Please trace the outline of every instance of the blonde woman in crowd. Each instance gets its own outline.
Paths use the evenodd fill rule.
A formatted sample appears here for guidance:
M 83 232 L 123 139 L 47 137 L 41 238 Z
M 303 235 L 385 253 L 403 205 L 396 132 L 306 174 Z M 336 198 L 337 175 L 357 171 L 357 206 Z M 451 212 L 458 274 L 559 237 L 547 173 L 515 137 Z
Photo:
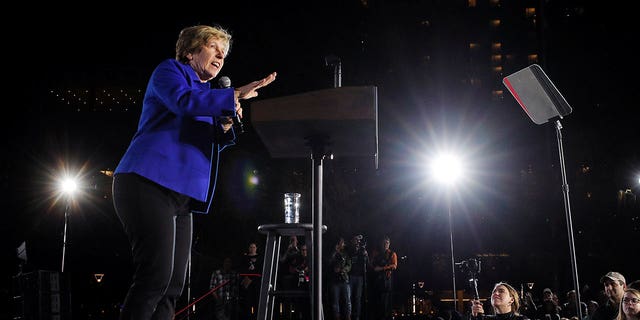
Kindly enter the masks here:
M 640 320 L 640 290 L 629 288 L 624 291 L 623 297 L 621 302 L 618 316 L 616 320 Z

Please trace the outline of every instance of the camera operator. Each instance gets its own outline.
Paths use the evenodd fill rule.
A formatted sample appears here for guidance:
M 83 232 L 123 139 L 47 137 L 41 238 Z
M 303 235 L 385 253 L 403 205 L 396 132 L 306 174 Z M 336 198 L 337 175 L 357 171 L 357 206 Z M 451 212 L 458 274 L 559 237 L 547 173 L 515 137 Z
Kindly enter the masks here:
M 351 260 L 352 267 L 349 276 L 350 280 L 352 304 L 352 320 L 360 320 L 360 318 L 364 318 L 361 313 L 364 299 L 363 292 L 366 292 L 366 270 L 369 262 L 368 257 L 368 253 L 366 249 L 366 242 L 363 236 L 359 234 L 352 237 L 348 248 L 347 253 Z
M 504 282 L 500 282 L 495 285 L 491 295 L 491 303 L 494 313 L 491 315 L 484 315 L 484 310 L 482 302 L 478 299 L 472 300 L 470 320 L 479 320 L 484 317 L 493 320 L 528 320 L 527 317 L 518 313 L 520 305 L 519 294 L 512 286 Z
M 330 294 L 332 309 L 334 315 L 334 319 L 338 320 L 342 319 L 349 320 L 351 319 L 351 292 L 349 282 L 349 273 L 351 269 L 351 259 L 349 258 L 345 249 L 346 245 L 343 238 L 339 238 L 336 244 L 335 249 L 329 262 L 330 267 L 333 272 L 329 275 Z

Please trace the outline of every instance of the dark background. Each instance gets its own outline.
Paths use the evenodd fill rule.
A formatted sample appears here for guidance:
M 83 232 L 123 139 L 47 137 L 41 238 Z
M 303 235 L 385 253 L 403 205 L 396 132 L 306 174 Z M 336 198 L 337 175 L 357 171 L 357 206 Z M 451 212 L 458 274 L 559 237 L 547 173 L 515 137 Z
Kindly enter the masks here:
M 455 47 L 435 31 L 421 33 L 413 28 L 417 20 L 447 17 L 452 26 L 464 23 L 463 2 L 450 5 L 437 1 L 372 1 L 366 3 L 347 0 L 310 3 L 203 3 L 199 6 L 134 10 L 128 6 L 42 7 L 38 14 L 14 13 L 23 22 L 7 29 L 6 63 L 8 86 L 3 131 L 6 138 L 2 160 L 3 214 L 3 295 L 10 301 L 11 278 L 19 272 L 15 248 L 26 240 L 29 270 L 60 270 L 65 202 L 56 197 L 54 182 L 62 171 L 81 172 L 86 194 L 70 211 L 66 264 L 78 315 L 100 308 L 111 310 L 123 298 L 131 272 L 127 244 L 114 214 L 109 193 L 111 180 L 99 171 L 114 169 L 136 128 L 140 107 L 87 111 L 58 102 L 51 92 L 82 88 L 97 92 L 102 88 L 143 91 L 150 73 L 161 60 L 172 57 L 179 30 L 188 25 L 219 23 L 233 31 L 234 43 L 221 75 L 228 75 L 237 86 L 278 71 L 277 81 L 260 91 L 260 100 L 333 87 L 333 70 L 325 66 L 325 56 L 336 55 L 342 59 L 343 86 L 376 85 L 378 92 L 380 168 L 374 169 L 370 161 L 343 159 L 325 161 L 324 222 L 328 227 L 325 252 L 330 252 L 336 237 L 362 233 L 372 247 L 384 234 L 391 236 L 392 246 L 402 257 L 397 288 L 399 300 L 414 281 L 423 280 L 429 290 L 450 291 L 451 277 L 447 209 L 442 188 L 430 182 L 424 168 L 436 152 L 451 145 L 463 152 L 470 172 L 457 187 L 452 204 L 456 261 L 479 256 L 485 261 L 479 282 L 483 291 L 490 290 L 492 283 L 503 279 L 516 285 L 532 281 L 562 291 L 573 287 L 556 137 L 552 124 L 534 125 L 506 92 L 503 100 L 492 105 L 466 94 L 457 78 Z M 630 48 L 639 31 L 624 8 L 578 1 L 532 2 L 544 9 L 544 39 L 540 43 L 541 65 L 575 111 L 562 121 L 580 283 L 599 290 L 598 278 L 610 269 L 622 272 L 630 281 L 639 277 L 632 258 L 640 227 L 639 208 L 634 195 L 638 193 L 639 160 L 636 58 Z M 257 233 L 257 225 L 282 221 L 282 192 L 301 191 L 303 204 L 301 220 L 311 222 L 311 164 L 309 159 L 272 159 L 251 125 L 251 101 L 245 104 L 245 132 L 223 156 L 215 213 L 194 218 L 193 297 L 207 290 L 210 273 L 227 255 L 238 257 L 251 241 L 258 241 L 261 252 L 264 236 Z M 105 272 L 105 282 L 98 286 L 91 280 L 93 272 Z M 434 58 L 433 67 L 423 68 L 425 50 Z M 251 173 L 260 177 L 257 187 L 244 182 Z M 459 273 L 457 288 L 466 289 L 464 273 Z

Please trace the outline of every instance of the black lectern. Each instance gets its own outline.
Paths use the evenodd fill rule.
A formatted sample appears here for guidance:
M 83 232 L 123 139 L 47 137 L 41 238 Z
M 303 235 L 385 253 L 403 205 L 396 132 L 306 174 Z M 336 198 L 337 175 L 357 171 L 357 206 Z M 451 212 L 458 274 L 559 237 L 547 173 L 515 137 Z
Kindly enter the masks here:
M 378 154 L 377 88 L 373 86 L 360 86 L 358 87 L 340 87 L 309 92 L 288 96 L 252 102 L 251 121 L 257 133 L 273 158 L 304 158 L 311 157 L 313 170 L 312 210 L 313 224 L 312 254 L 313 262 L 311 270 L 312 320 L 322 320 L 322 226 L 322 195 L 323 161 L 325 157 L 353 157 L 367 159 L 374 162 L 377 169 Z
M 551 119 L 556 118 L 555 123 L 562 179 L 562 188 L 563 192 L 565 213 L 567 224 L 569 244 L 573 275 L 574 287 L 576 294 L 576 307 L 578 318 L 582 318 L 580 294 L 580 290 L 575 252 L 574 238 L 572 224 L 571 211 L 569 197 L 569 187 L 567 181 L 562 142 L 562 136 L 561 132 L 562 126 L 559 119 L 571 113 L 572 109 L 565 99 L 538 64 L 534 64 L 504 78 L 503 83 L 533 122 L 539 125 L 546 123 Z

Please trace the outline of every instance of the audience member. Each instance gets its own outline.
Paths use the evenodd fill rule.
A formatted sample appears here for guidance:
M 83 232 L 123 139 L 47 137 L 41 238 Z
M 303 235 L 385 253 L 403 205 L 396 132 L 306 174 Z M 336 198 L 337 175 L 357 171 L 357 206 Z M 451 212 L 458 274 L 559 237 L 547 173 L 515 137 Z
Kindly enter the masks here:
M 619 314 L 616 320 L 640 320 L 640 291 L 636 289 L 632 288 L 627 288 L 624 292 L 621 304 L 619 310 Z
M 485 314 L 482 302 L 479 300 L 472 300 L 472 305 L 471 309 L 470 320 L 479 320 L 483 317 L 495 320 L 524 320 L 528 318 L 518 313 L 520 305 L 519 293 L 510 285 L 504 282 L 500 282 L 495 285 L 491 295 L 491 303 L 493 310 L 493 315 L 483 315 Z
M 238 274 L 232 267 L 232 259 L 229 257 L 224 258 L 222 268 L 215 270 L 212 274 L 210 282 L 210 290 L 217 287 L 219 288 L 212 293 L 214 304 L 214 315 L 216 320 L 224 320 L 235 319 L 235 315 L 237 314 L 238 290 Z
M 390 238 L 385 236 L 381 243 L 381 247 L 372 254 L 371 264 L 374 272 L 373 275 L 373 280 L 374 305 L 378 308 L 377 312 L 373 313 L 376 318 L 387 320 L 392 318 L 392 300 L 394 273 L 398 265 L 398 260 L 397 255 L 394 251 L 390 249 Z
M 255 242 L 251 242 L 248 247 L 248 252 L 243 254 L 244 263 L 241 267 L 240 300 L 240 319 L 256 319 L 258 306 L 261 282 L 260 276 L 262 272 L 263 265 L 261 256 L 257 251 L 257 245 Z
M 583 315 L 583 320 L 591 320 L 592 318 L 592 316 L 595 311 L 599 306 L 599 304 L 597 301 L 591 300 L 587 302 L 587 313 L 584 317 Z
M 308 249 L 306 244 L 301 244 L 299 248 L 299 253 L 290 258 L 288 262 L 288 273 L 295 275 L 296 279 L 294 286 L 296 290 L 310 290 L 310 270 L 308 256 Z M 311 312 L 310 305 L 310 299 L 306 296 L 305 296 L 292 299 L 291 313 L 292 319 L 310 319 Z
M 530 291 L 523 291 L 519 313 L 530 319 L 536 319 L 538 315 L 537 307 L 534 300 L 533 295 Z
M 577 301 L 577 295 L 575 290 L 568 291 L 566 296 L 567 298 L 567 302 L 563 304 L 561 311 L 561 316 L 569 319 L 573 317 L 578 315 L 576 307 Z M 581 309 L 580 308 L 582 317 L 584 317 L 587 313 L 587 304 L 581 301 L 580 303 Z
M 617 272 L 611 271 L 604 275 L 600 280 L 604 287 L 604 290 L 607 297 L 607 301 L 596 309 L 591 319 L 594 320 L 613 320 L 617 318 L 619 314 L 620 305 L 622 300 L 623 294 L 626 287 L 626 281 L 623 275 Z
M 543 320 L 560 320 L 560 313 L 562 308 L 559 305 L 557 298 L 549 287 L 543 290 L 543 298 L 541 304 L 536 307 L 538 314 L 537 318 Z
M 348 249 L 348 254 L 351 260 L 352 267 L 349 276 L 349 283 L 351 288 L 352 306 L 352 320 L 360 320 L 362 313 L 362 306 L 364 298 L 363 293 L 365 290 L 366 270 L 369 263 L 368 254 L 364 240 L 363 235 L 354 235 L 351 240 Z

